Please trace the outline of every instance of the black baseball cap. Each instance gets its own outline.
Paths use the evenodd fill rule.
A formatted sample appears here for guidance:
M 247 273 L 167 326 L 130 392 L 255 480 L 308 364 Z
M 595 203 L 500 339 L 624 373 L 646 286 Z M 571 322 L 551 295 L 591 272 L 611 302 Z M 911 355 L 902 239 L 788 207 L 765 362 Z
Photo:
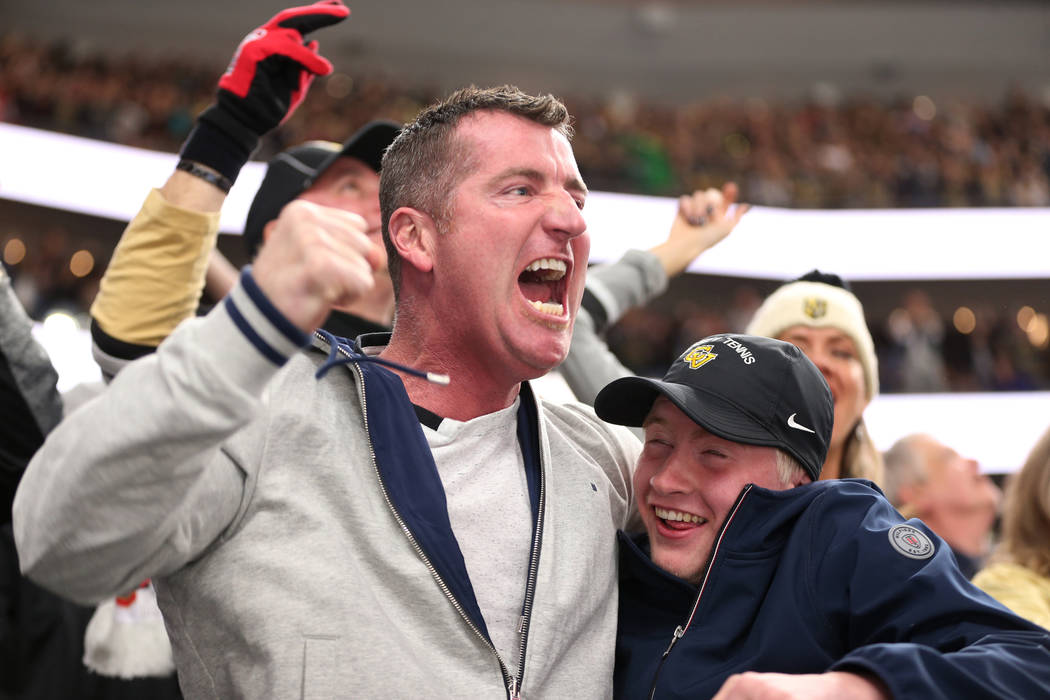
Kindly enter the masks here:
M 739 443 L 780 448 L 795 458 L 814 481 L 818 479 L 828 450 L 833 424 L 833 399 L 824 376 L 800 349 L 792 344 L 764 337 L 736 334 L 721 334 L 701 339 L 676 359 L 661 380 L 638 377 L 628 377 L 615 380 L 600 391 L 594 405 L 597 415 L 607 422 L 629 426 L 641 426 L 657 398 L 663 395 L 700 426 L 724 439 Z
M 383 153 L 400 131 L 401 126 L 394 121 L 378 120 L 366 124 L 341 145 L 323 141 L 313 141 L 287 149 L 269 161 L 265 175 L 249 209 L 243 233 L 244 241 L 249 256 L 253 257 L 262 243 L 262 235 L 265 225 L 278 216 L 282 208 L 314 183 L 318 177 L 340 157 L 353 157 L 362 161 L 376 172 L 380 172 Z

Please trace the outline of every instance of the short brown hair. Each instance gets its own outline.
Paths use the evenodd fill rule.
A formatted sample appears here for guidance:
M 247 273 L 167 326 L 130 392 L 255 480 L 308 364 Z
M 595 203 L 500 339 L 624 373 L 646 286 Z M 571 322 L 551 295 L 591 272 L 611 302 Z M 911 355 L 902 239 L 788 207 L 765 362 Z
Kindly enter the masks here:
M 400 258 L 390 239 L 388 221 L 395 210 L 405 205 L 428 213 L 442 226 L 451 219 L 451 193 L 474 164 L 473 155 L 453 137 L 456 126 L 464 116 L 481 111 L 503 111 L 557 130 L 571 140 L 572 132 L 569 113 L 563 103 L 551 95 L 531 96 L 512 86 L 505 86 L 481 89 L 473 86 L 456 91 L 442 101 L 423 110 L 414 121 L 406 125 L 384 154 L 381 170 L 380 199 L 383 238 L 388 254 L 388 265 L 396 296 L 400 286 Z

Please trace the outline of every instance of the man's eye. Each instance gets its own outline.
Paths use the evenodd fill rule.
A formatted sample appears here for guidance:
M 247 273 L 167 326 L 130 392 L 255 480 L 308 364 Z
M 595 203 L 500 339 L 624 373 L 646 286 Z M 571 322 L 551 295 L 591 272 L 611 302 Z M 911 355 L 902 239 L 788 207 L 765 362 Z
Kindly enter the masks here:
M 519 186 L 511 189 L 508 193 L 522 196 L 526 196 L 531 192 L 527 186 Z
M 670 443 L 661 439 L 650 438 L 645 441 L 644 448 L 646 451 L 659 450 L 665 450 L 670 448 Z

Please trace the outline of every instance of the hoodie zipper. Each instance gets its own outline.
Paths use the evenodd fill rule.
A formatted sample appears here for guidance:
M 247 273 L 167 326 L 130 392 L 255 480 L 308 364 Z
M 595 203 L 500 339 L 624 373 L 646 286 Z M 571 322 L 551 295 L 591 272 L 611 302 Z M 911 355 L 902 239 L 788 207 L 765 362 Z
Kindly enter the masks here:
M 529 573 L 520 626 L 520 651 L 518 675 L 512 678 L 504 660 L 492 643 L 469 617 L 423 550 L 391 500 L 378 466 L 368 427 L 367 403 L 363 374 L 356 363 L 350 363 L 359 387 L 360 406 L 372 465 L 384 499 L 395 520 L 416 553 L 453 607 L 474 634 L 494 656 L 499 666 L 509 700 L 519 700 L 524 676 L 524 661 L 537 575 L 545 496 L 545 483 L 542 467 L 540 471 L 539 506 L 538 522 L 530 556 Z M 349 358 L 353 358 L 344 348 L 339 347 L 340 353 Z M 323 336 L 316 335 L 323 340 Z
M 677 626 L 668 646 L 662 655 L 659 663 L 654 673 L 648 698 L 650 700 L 654 699 L 659 676 L 665 662 L 678 640 L 682 638 L 694 619 L 703 594 L 711 574 L 711 570 L 726 532 L 739 509 L 745 497 L 754 485 L 749 483 L 741 491 L 719 531 L 716 537 L 714 545 L 706 563 L 705 572 L 698 592 L 691 611 L 684 625 Z
M 510 693 L 511 700 L 520 700 L 520 690 L 523 683 L 527 643 L 533 603 L 538 574 L 538 569 L 544 524 L 545 502 L 545 477 L 542 460 L 540 455 L 537 519 L 531 548 L 526 590 L 522 610 L 521 623 L 519 627 L 520 632 L 518 674 L 515 684 Z

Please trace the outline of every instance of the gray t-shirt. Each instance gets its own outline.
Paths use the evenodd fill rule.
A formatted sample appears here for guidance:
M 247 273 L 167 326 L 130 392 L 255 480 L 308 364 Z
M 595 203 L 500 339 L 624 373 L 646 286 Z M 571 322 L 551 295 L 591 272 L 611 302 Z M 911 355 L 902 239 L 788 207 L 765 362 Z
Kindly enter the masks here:
M 519 648 L 519 620 L 525 592 L 532 528 L 531 509 L 522 455 L 517 438 L 517 413 L 520 397 L 508 408 L 464 422 L 443 418 L 437 431 L 424 427 L 446 495 L 451 526 L 459 544 L 476 597 L 492 640 L 512 675 L 516 673 Z

